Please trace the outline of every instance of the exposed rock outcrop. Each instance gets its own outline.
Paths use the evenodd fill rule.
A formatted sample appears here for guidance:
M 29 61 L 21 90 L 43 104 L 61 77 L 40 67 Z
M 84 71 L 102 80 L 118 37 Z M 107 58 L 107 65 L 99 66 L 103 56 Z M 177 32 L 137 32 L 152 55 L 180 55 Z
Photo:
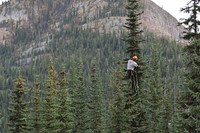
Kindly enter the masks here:
M 28 0 L 14 0 L 0 6 L 0 43 L 2 43 L 5 38 L 8 38 L 15 33 L 16 25 L 24 27 L 34 25 L 43 27 L 47 28 L 43 31 L 48 31 L 56 30 L 60 25 L 64 25 L 65 28 L 70 27 L 70 22 L 63 23 L 65 17 L 71 20 L 71 22 L 78 24 L 84 29 L 89 28 L 103 32 L 114 32 L 118 34 L 122 30 L 124 25 L 126 21 L 126 13 L 125 9 L 126 1 L 124 0 L 68 0 L 67 2 L 63 0 L 53 1 L 43 0 L 43 2 L 39 0 L 32 1 Z M 142 27 L 145 29 L 152 31 L 156 33 L 160 36 L 164 36 L 171 39 L 180 40 L 180 35 L 183 31 L 183 27 L 178 27 L 177 25 L 178 21 L 171 15 L 160 7 L 150 0 L 141 0 L 142 5 L 144 12 L 141 17 Z M 46 18 L 47 22 L 44 22 Z M 44 32 L 43 35 L 46 36 Z
M 142 23 L 144 27 L 145 28 L 153 31 L 159 34 L 159 35 L 166 36 L 173 39 L 178 40 L 180 39 L 180 35 L 183 31 L 183 27 L 179 26 L 177 26 L 178 22 L 177 19 L 167 12 L 150 0 L 143 0 L 144 9 L 144 13 L 142 15 Z

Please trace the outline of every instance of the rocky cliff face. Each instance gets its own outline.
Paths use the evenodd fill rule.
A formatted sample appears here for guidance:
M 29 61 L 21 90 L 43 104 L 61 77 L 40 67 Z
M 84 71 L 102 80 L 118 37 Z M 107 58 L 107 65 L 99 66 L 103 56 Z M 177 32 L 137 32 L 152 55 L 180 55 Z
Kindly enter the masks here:
M 86 0 L 80 3 L 76 2 L 73 3 L 75 6 L 78 13 L 82 21 L 84 17 L 88 19 L 89 23 L 87 23 L 83 24 L 83 28 L 87 28 L 89 27 L 93 29 L 97 29 L 101 32 L 110 32 L 115 31 L 115 33 L 119 33 L 122 29 L 122 26 L 125 24 L 126 20 L 125 12 L 124 10 L 126 3 L 121 1 L 121 2 L 116 0 L 112 0 L 113 3 L 109 3 L 108 0 L 107 1 L 103 0 L 94 0 L 89 2 Z M 142 7 L 144 12 L 141 16 L 142 28 L 149 30 L 156 33 L 160 36 L 164 36 L 168 38 L 178 40 L 180 39 L 180 35 L 183 31 L 183 27 L 178 27 L 177 25 L 178 21 L 172 15 L 167 12 L 150 0 L 141 0 Z M 98 16 L 99 12 L 99 8 L 109 7 L 107 6 L 111 7 L 108 11 L 104 13 L 104 17 L 101 19 L 94 19 L 97 14 Z M 114 15 L 114 11 L 113 8 L 118 8 L 121 15 Z M 84 12 L 85 10 L 84 11 L 85 8 L 87 13 Z
M 167 12 L 150 0 L 143 0 L 144 10 L 144 12 L 141 17 L 142 17 L 142 23 L 145 29 L 148 29 L 157 33 L 162 36 L 166 36 L 172 39 L 178 40 L 180 39 L 180 35 L 183 31 L 183 27 L 177 26 L 178 21 L 172 15 Z
M 62 0 L 55 1 L 53 0 L 33 0 L 35 1 L 27 0 L 11 0 L 13 1 L 7 2 L 0 6 L 0 43 L 4 43 L 6 42 L 11 44 L 15 35 L 17 28 L 21 27 L 25 28 L 29 27 L 33 31 L 37 29 L 42 30 L 40 35 L 46 36 L 46 34 L 52 31 L 59 30 L 59 27 L 67 28 L 74 24 L 78 25 L 84 29 L 89 28 L 103 32 L 111 32 L 115 31 L 115 33 L 120 34 L 120 31 L 123 30 L 123 26 L 126 21 L 126 13 L 125 8 L 126 2 L 123 0 L 66 0 L 68 1 Z M 154 32 L 161 36 L 164 36 L 172 39 L 179 40 L 182 32 L 183 28 L 177 26 L 177 20 L 167 12 L 158 6 L 150 0 L 143 0 L 141 1 L 144 12 L 141 17 L 142 27 L 143 28 Z

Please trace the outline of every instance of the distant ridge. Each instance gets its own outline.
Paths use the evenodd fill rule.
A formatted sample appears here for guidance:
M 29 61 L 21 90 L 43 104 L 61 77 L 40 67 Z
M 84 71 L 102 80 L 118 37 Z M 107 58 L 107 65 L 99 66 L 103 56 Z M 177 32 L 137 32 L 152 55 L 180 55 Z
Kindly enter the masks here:
M 178 22 L 176 18 L 172 16 L 172 15 L 156 4 L 153 1 L 149 0 L 142 0 L 143 2 L 144 8 L 144 12 L 142 15 L 142 23 L 145 29 L 148 29 L 155 32 L 159 34 L 159 35 L 166 36 L 169 38 L 177 40 L 178 40 L 182 39 L 180 38 L 184 28 L 180 26 L 177 26 Z
M 56 1 L 52 0 L 52 3 L 49 5 L 48 0 L 37 0 L 33 1 L 29 0 L 13 0 L 8 2 L 4 2 L 0 7 L 0 43 L 5 43 L 5 40 L 8 44 L 13 42 L 13 35 L 16 29 L 16 25 L 22 27 L 27 28 L 31 26 L 33 30 L 37 29 L 33 26 L 39 26 L 39 25 L 43 27 L 42 31 L 42 35 L 45 36 L 48 34 L 47 31 L 56 31 L 61 26 L 68 28 L 72 23 L 78 25 L 84 29 L 86 28 L 90 28 L 94 30 L 106 33 L 111 32 L 115 32 L 116 34 L 120 34 L 120 31 L 123 30 L 123 26 L 126 21 L 126 15 L 125 10 L 126 0 L 81 0 L 83 1 L 75 0 L 58 0 Z M 174 17 L 150 0 L 141 0 L 142 5 L 144 12 L 141 17 L 141 20 L 143 29 L 149 30 L 155 33 L 159 36 L 163 36 L 171 39 L 180 40 L 181 33 L 183 32 L 183 27 L 178 27 L 177 25 L 178 21 Z M 50 5 L 52 10 L 47 11 Z M 49 19 L 45 23 L 45 17 Z M 49 15 L 48 17 L 44 15 Z

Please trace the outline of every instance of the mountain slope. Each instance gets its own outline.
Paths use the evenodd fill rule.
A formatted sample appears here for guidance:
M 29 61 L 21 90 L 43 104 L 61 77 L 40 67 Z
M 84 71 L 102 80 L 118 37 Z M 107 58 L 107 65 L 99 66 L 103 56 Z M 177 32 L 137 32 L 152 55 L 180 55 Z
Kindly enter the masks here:
M 77 25 L 83 29 L 90 28 L 97 31 L 104 32 L 111 32 L 120 33 L 121 30 L 124 30 L 123 26 L 126 21 L 126 17 L 125 8 L 126 2 L 123 0 L 67 0 L 60 0 L 56 1 L 52 0 L 36 0 L 32 1 L 28 0 L 11 0 L 13 1 L 6 2 L 0 6 L 0 43 L 9 44 L 18 43 L 15 41 L 16 35 L 16 31 L 20 28 L 28 29 L 31 31 L 31 35 L 35 34 L 36 35 L 29 40 L 35 40 L 38 34 L 38 30 L 40 30 L 40 36 L 46 36 L 48 32 L 49 34 L 61 29 L 61 27 L 68 28 L 72 25 Z M 141 1 L 144 12 L 141 17 L 142 26 L 143 28 L 154 32 L 161 36 L 165 36 L 168 38 L 179 40 L 180 33 L 183 31 L 181 27 L 177 27 L 177 20 L 167 12 L 158 6 L 150 0 L 143 0 Z
M 144 12 L 142 15 L 142 21 L 144 28 L 148 29 L 155 32 L 156 33 L 160 34 L 158 35 L 166 36 L 172 39 L 179 40 L 180 38 L 180 33 L 181 35 L 183 31 L 183 27 L 179 26 L 177 26 L 178 21 L 177 21 L 175 17 L 174 17 L 170 14 L 167 12 L 150 0 L 143 0 L 144 8 Z

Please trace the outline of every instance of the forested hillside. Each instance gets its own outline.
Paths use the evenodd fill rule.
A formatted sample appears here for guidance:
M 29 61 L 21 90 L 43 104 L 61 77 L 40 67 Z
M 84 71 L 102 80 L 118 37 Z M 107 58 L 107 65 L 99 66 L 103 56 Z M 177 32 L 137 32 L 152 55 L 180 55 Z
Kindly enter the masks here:
M 178 120 L 179 108 L 178 101 L 185 88 L 183 80 L 185 71 L 184 64 L 185 55 L 183 51 L 183 46 L 179 41 L 182 28 L 174 29 L 173 34 L 161 32 L 171 26 L 174 26 L 176 21 L 172 18 L 166 25 L 163 29 L 158 31 L 157 27 L 152 27 L 147 12 L 143 12 L 142 16 L 138 16 L 143 25 L 135 25 L 143 30 L 141 37 L 140 48 L 132 48 L 141 51 L 138 55 L 143 75 L 141 79 L 143 83 L 140 84 L 137 94 L 132 95 L 129 97 L 122 94 L 128 94 L 129 81 L 124 79 L 126 75 L 126 61 L 131 55 L 127 51 L 127 29 L 123 27 L 127 21 L 127 17 L 129 1 L 125 2 L 121 0 L 96 0 L 92 1 L 82 0 L 78 1 L 74 0 L 36 0 L 32 1 L 26 0 L 14 0 L 4 3 L 1 7 L 1 17 L 0 30 L 5 31 L 1 37 L 0 54 L 0 103 L 0 133 L 15 132 L 15 133 L 32 132 L 81 133 L 100 132 L 104 133 L 143 132 L 178 132 L 179 125 Z M 143 10 L 151 12 L 154 9 L 151 1 L 143 0 L 143 5 L 139 2 L 140 7 L 139 12 Z M 138 117 L 136 111 L 145 113 L 141 116 L 144 116 L 147 123 L 132 123 L 132 117 Z M 129 104 L 135 109 L 123 111 L 129 107 L 127 107 L 128 100 L 134 97 L 138 97 L 135 101 Z M 17 19 L 8 19 L 9 16 Z M 145 9 L 145 3 L 149 7 Z M 158 6 L 154 8 L 161 10 Z M 20 128 L 16 128 L 18 123 Z M 130 114 L 132 110 L 134 115 Z M 161 19 L 158 24 L 162 23 Z M 16 114 L 16 110 L 20 113 Z
M 20 75 L 24 77 L 26 82 L 26 86 L 30 94 L 34 89 L 35 80 L 38 79 L 39 83 L 41 83 L 41 90 L 45 89 L 43 82 L 48 79 L 47 77 L 49 61 L 49 56 L 53 56 L 54 67 L 59 74 L 62 71 L 64 66 L 64 70 L 67 75 L 67 81 L 76 82 L 73 84 L 81 84 L 80 81 L 72 81 L 74 80 L 72 76 L 70 76 L 71 72 L 75 71 L 75 80 L 79 79 L 78 76 L 82 75 L 85 93 L 89 93 L 90 83 L 92 79 L 90 76 L 92 69 L 92 62 L 94 62 L 99 73 L 99 81 L 98 85 L 102 90 L 104 106 L 103 105 L 102 109 L 107 111 L 103 113 L 111 113 L 108 109 L 112 98 L 113 93 L 113 89 L 110 85 L 113 79 L 111 75 L 114 73 L 117 66 L 117 62 L 123 61 L 125 59 L 129 57 L 124 54 L 125 46 L 124 42 L 113 34 L 107 34 L 101 35 L 97 32 L 93 32 L 90 30 L 82 30 L 72 29 L 68 32 L 78 35 L 75 37 L 67 33 L 59 34 L 64 37 L 61 41 L 58 34 L 54 39 L 56 39 L 49 44 L 50 50 L 48 48 L 49 54 L 45 54 L 39 53 L 43 56 L 37 56 L 38 53 L 36 52 L 28 58 L 32 61 L 31 65 L 27 65 L 25 61 L 15 63 L 15 59 L 9 59 L 9 55 L 12 54 L 12 47 L 5 47 L 0 50 L 5 52 L 4 56 L 1 56 L 1 62 L 4 62 L 1 68 L 1 97 L 2 113 L 1 117 L 2 123 L 2 129 L 6 131 L 6 124 L 5 126 L 7 120 L 6 115 L 7 114 L 8 92 L 11 88 L 15 88 L 14 82 L 16 78 Z M 159 60 L 161 75 L 161 79 L 162 84 L 165 89 L 165 93 L 168 94 L 170 103 L 174 103 L 175 107 L 176 100 L 179 95 L 179 91 L 183 89 L 182 72 L 181 74 L 183 62 L 182 64 L 183 57 L 182 54 L 182 46 L 174 41 L 168 41 L 167 39 L 158 37 L 154 34 L 150 32 L 146 32 L 145 37 L 144 35 L 145 41 L 142 45 L 143 52 L 142 54 L 146 62 L 148 62 L 150 58 L 152 46 L 156 45 L 157 49 L 160 53 L 160 60 Z M 11 67 L 6 64 L 8 59 L 13 66 Z M 124 63 L 121 67 L 121 69 L 126 69 L 126 65 Z M 35 62 L 33 58 L 40 58 Z M 22 67 L 20 63 L 23 63 Z M 81 66 L 77 65 L 81 63 Z M 80 75 L 79 72 L 83 73 Z M 103 114 L 108 115 L 110 114 Z
M 113 92 L 112 87 L 110 87 L 110 82 L 115 78 L 111 76 L 115 70 L 117 66 L 117 62 L 123 61 L 123 59 L 128 58 L 124 53 L 125 49 L 124 42 L 119 38 L 113 35 L 109 34 L 100 35 L 99 33 L 93 32 L 90 30 L 74 30 L 74 34 L 78 37 L 71 39 L 74 41 L 65 41 L 69 39 L 66 39 L 73 37 L 66 34 L 68 33 L 62 34 L 66 40 L 57 40 L 50 43 L 49 54 L 44 54 L 43 56 L 37 57 L 41 60 L 33 62 L 30 66 L 23 63 L 23 67 L 16 67 L 19 65 L 14 63 L 13 64 L 14 67 L 9 67 L 5 68 L 3 65 L 1 68 L 1 96 L 2 114 L 3 128 L 5 125 L 5 114 L 7 114 L 8 90 L 15 87 L 14 82 L 17 77 L 21 75 L 25 78 L 27 88 L 32 92 L 36 78 L 40 79 L 41 86 L 43 86 L 43 82 L 47 79 L 48 68 L 49 62 L 49 55 L 53 56 L 53 60 L 55 68 L 58 73 L 62 71 L 63 65 L 67 76 L 67 81 L 73 80 L 71 74 L 73 70 L 78 77 L 82 75 L 77 75 L 80 71 L 83 75 L 83 79 L 86 93 L 88 93 L 90 83 L 93 78 L 90 77 L 92 66 L 92 62 L 94 62 L 99 72 L 99 84 L 103 92 L 104 105 L 105 108 L 108 108 L 109 102 L 112 98 Z M 152 33 L 148 32 L 145 36 L 145 41 L 142 46 L 144 59 L 147 63 L 149 61 L 152 47 L 156 45 L 157 50 L 160 54 L 160 59 L 159 61 L 160 65 L 161 77 L 160 81 L 165 89 L 165 93 L 169 94 L 171 106 L 176 103 L 176 99 L 179 95 L 179 91 L 183 88 L 182 76 L 181 72 L 183 63 L 182 46 L 174 41 L 169 41 L 164 38 L 160 38 Z M 121 66 L 123 69 L 127 69 L 125 64 Z M 81 84 L 79 80 L 74 83 L 77 84 Z M 10 62 L 14 62 L 15 60 L 10 59 Z M 77 65 L 82 62 L 81 66 Z M 5 54 L 9 55 L 9 51 Z M 109 109 L 105 112 L 109 113 Z M 36 56 L 37 52 L 33 55 Z

